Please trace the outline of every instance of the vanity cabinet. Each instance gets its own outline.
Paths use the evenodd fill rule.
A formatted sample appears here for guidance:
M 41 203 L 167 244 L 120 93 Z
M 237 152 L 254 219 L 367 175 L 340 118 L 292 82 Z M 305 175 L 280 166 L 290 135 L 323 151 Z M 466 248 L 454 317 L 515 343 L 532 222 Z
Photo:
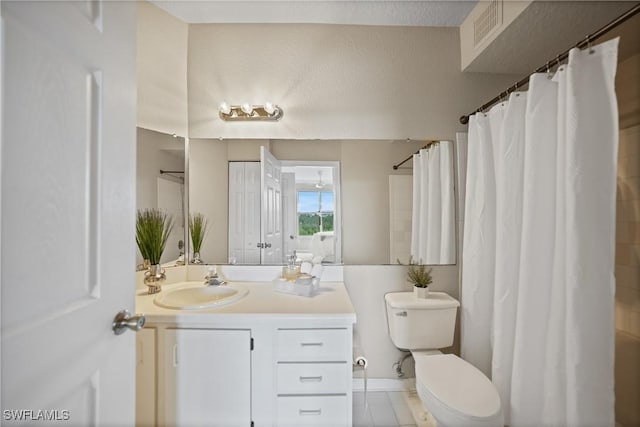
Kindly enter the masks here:
M 351 426 L 351 328 L 335 328 L 327 329 L 321 328 L 297 329 L 279 328 L 276 333 L 277 337 L 276 359 L 277 385 L 276 426 Z
M 163 423 L 168 426 L 179 425 L 201 425 L 225 427 L 241 426 L 246 427 L 251 425 L 251 330 L 217 329 L 166 329 L 164 332 L 162 372 L 162 404 L 159 408 L 163 413 Z
M 337 282 L 322 282 L 323 291 L 312 298 L 274 292 L 270 282 L 242 282 L 249 291 L 246 297 L 233 304 L 207 310 L 169 310 L 153 305 L 154 295 L 138 295 L 136 310 L 147 317 L 146 328 L 138 333 L 140 353 L 138 379 L 138 419 L 141 426 L 193 426 L 256 427 L 321 426 L 344 427 L 352 425 L 352 336 L 355 313 L 344 284 Z
M 155 405 L 156 391 L 156 329 L 147 327 L 141 330 L 136 333 L 136 426 L 152 426 L 156 425 Z

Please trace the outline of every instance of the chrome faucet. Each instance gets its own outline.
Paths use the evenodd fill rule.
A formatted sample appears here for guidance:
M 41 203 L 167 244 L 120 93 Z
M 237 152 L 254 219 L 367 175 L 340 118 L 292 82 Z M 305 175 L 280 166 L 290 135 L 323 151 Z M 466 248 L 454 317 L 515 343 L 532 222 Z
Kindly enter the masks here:
M 220 279 L 216 271 L 216 267 L 210 267 L 207 274 L 204 279 L 204 284 L 207 286 L 215 286 L 226 285 L 226 282 Z

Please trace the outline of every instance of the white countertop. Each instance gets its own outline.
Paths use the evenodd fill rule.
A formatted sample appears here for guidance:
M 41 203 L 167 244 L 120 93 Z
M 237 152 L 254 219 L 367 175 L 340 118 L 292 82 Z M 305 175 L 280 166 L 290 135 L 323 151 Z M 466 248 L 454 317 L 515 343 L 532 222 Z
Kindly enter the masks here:
M 276 319 L 281 318 L 289 321 L 293 319 L 308 320 L 322 319 L 346 323 L 356 323 L 356 314 L 343 282 L 321 282 L 318 292 L 314 297 L 306 297 L 278 292 L 274 290 L 275 286 L 272 282 L 231 282 L 231 286 L 237 284 L 246 287 L 249 291 L 247 295 L 238 301 L 205 309 L 191 310 L 178 310 L 159 307 L 153 301 L 158 294 L 148 295 L 145 290 L 138 290 L 136 297 L 136 312 L 144 314 L 148 324 L 161 323 L 182 324 L 199 324 L 212 322 L 243 321 L 252 322 L 262 319 Z M 162 285 L 162 292 L 167 292 L 181 284 Z

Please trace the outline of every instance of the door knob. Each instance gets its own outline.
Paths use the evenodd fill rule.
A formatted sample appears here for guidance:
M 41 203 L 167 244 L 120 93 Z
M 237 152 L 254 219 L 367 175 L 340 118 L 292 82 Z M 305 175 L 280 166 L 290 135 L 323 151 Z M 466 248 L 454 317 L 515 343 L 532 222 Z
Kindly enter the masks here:
M 115 317 L 112 325 L 112 329 L 116 335 L 120 335 L 128 329 L 135 331 L 139 331 L 144 327 L 146 319 L 144 315 L 140 314 L 132 315 L 126 310 L 121 310 Z

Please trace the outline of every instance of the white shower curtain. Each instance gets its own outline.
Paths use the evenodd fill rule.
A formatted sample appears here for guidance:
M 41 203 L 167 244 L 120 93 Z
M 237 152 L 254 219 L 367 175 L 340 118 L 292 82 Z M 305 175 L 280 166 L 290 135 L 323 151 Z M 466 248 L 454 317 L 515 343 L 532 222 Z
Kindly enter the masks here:
M 414 261 L 425 264 L 455 264 L 455 229 L 453 183 L 453 149 L 451 141 L 442 141 L 418 152 L 413 158 L 413 200 L 411 254 Z
M 614 360 L 614 288 L 615 186 L 618 132 L 614 80 L 617 57 L 617 39 L 583 51 L 572 49 L 567 63 L 553 76 L 538 74 L 531 76 L 528 93 L 512 94 L 508 101 L 495 107 L 486 115 L 474 115 L 469 122 L 469 148 L 462 273 L 462 356 L 490 375 L 499 392 L 506 421 L 509 426 L 614 426 L 613 366 Z

